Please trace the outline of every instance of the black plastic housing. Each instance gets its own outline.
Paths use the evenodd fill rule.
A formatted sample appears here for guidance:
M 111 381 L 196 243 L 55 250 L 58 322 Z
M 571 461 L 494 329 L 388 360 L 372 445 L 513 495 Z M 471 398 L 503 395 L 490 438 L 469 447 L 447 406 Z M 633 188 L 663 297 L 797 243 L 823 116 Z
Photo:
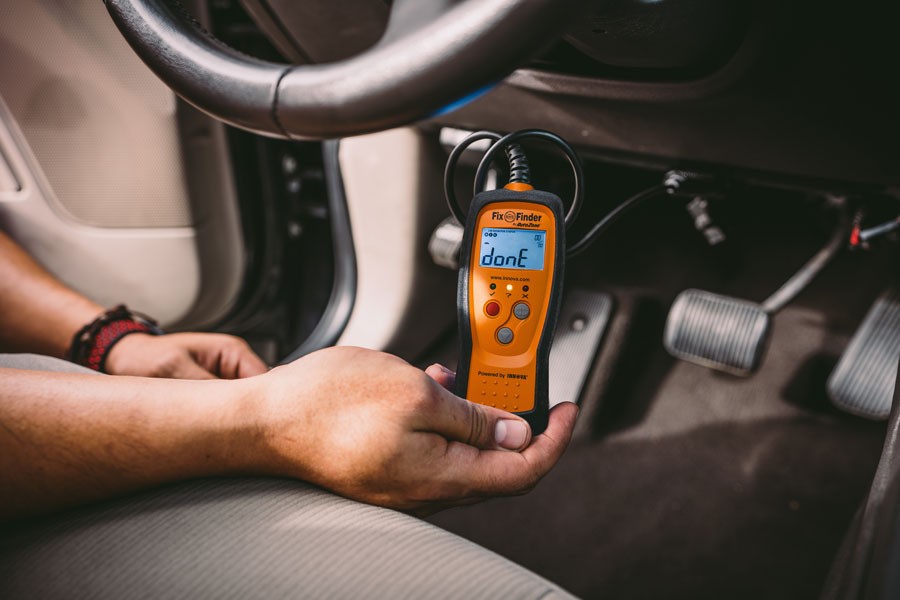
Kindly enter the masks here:
M 539 435 L 546 429 L 549 416 L 549 357 L 561 303 L 564 275 L 566 247 L 563 204 L 555 194 L 541 191 L 515 191 L 500 189 L 480 193 L 475 196 L 470 207 L 466 222 L 461 250 L 457 297 L 460 344 L 459 362 L 457 367 L 456 394 L 466 398 L 473 342 L 471 332 L 469 305 L 469 291 L 470 264 L 477 217 L 480 211 L 489 204 L 509 201 L 534 203 L 550 208 L 554 214 L 556 241 L 554 252 L 554 271 L 551 278 L 548 309 L 537 350 L 537 366 L 535 376 L 535 402 L 533 411 L 514 413 L 527 421 L 531 427 L 533 436 Z

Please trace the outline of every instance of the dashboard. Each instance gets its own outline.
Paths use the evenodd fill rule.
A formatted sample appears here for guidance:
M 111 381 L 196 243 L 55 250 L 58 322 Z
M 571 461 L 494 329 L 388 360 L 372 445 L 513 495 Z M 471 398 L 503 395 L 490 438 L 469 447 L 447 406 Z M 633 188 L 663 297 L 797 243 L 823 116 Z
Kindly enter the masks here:
M 484 95 L 460 109 L 433 119 L 432 125 L 508 131 L 529 127 L 549 128 L 578 145 L 583 151 L 663 163 L 715 165 L 807 182 L 807 186 L 888 188 L 900 184 L 900 90 L 890 82 L 900 68 L 900 55 L 892 46 L 895 5 L 884 0 L 858 5 L 830 0 L 598 0 L 585 3 L 585 15 L 551 48 L 537 49 L 536 57 Z M 287 57 L 298 62 L 329 62 L 348 57 L 377 42 L 385 26 L 390 5 L 382 0 L 349 0 L 338 7 L 319 1 L 306 2 L 302 15 L 286 0 L 243 0 L 246 8 Z

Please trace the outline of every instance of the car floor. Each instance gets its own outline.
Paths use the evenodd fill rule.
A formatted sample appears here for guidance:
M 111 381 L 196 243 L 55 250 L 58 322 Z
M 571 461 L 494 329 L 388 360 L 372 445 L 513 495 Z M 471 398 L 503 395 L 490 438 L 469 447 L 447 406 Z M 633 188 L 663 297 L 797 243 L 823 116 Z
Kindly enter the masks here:
M 689 226 L 678 226 L 683 207 L 672 205 L 639 211 L 608 239 L 598 242 L 591 257 L 572 261 L 566 285 L 610 290 L 620 307 L 611 328 L 627 331 L 627 335 L 605 339 L 594 370 L 606 367 L 611 376 L 589 378 L 577 435 L 563 459 L 530 494 L 447 511 L 429 520 L 524 565 L 582 597 L 651 598 L 817 598 L 837 548 L 871 481 L 883 441 L 885 426 L 840 413 L 828 405 L 824 383 L 846 343 L 895 264 L 893 251 L 843 255 L 792 305 L 775 316 L 773 339 L 759 371 L 749 379 L 730 376 L 671 358 L 660 345 L 666 310 L 677 292 L 690 286 L 762 301 L 828 237 L 828 222 L 814 219 L 815 207 L 802 202 L 787 207 L 775 197 L 723 207 L 736 243 L 731 268 L 722 269 Z M 455 337 L 451 334 L 422 361 L 455 362 Z M 778 205 L 780 220 L 772 221 L 768 209 Z M 635 223 L 645 226 L 641 239 L 633 236 Z

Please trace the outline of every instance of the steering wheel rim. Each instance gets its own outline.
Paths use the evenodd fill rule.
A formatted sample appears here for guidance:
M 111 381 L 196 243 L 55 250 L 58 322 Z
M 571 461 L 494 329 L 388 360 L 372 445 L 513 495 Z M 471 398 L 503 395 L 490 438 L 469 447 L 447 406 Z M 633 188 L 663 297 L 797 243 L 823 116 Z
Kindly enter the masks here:
M 374 47 L 347 60 L 321 65 L 289 65 L 258 60 L 232 49 L 206 32 L 177 0 L 103 0 L 120 31 L 142 60 L 179 96 L 207 114 L 240 128 L 271 136 L 298 139 L 325 139 L 356 135 L 395 127 L 446 112 L 492 86 L 555 39 L 561 32 L 583 0 L 394 0 L 386 34 Z

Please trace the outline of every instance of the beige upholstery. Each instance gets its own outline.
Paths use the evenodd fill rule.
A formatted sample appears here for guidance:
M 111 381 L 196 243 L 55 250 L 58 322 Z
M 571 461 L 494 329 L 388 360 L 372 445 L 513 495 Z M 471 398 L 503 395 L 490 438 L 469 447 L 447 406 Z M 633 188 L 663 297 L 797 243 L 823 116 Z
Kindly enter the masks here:
M 408 515 L 347 500 L 303 483 L 291 480 L 242 478 L 191 481 L 51 517 L 17 524 L 0 531 L 0 598 L 54 598 L 162 598 L 519 598 L 542 599 L 572 597 L 555 585 L 488 550 Z M 72 367 L 66 363 L 40 357 L 0 356 L 0 365 L 21 368 Z

